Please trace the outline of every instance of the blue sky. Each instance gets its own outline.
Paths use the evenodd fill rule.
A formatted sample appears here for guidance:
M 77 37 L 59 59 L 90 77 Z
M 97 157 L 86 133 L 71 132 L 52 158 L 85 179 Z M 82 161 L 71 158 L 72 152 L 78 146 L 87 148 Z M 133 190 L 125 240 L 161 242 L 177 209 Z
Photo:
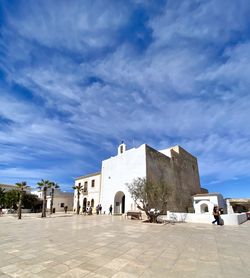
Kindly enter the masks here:
M 12 184 L 25 179 L 32 187 L 42 178 L 58 182 L 64 190 L 70 190 L 75 177 L 100 170 L 102 160 L 116 154 L 118 144 L 123 140 L 130 148 L 146 143 L 158 150 L 179 144 L 198 158 L 202 186 L 213 192 L 220 192 L 226 197 L 250 197 L 250 123 L 250 77 L 250 5 L 248 1 L 235 0 L 229 1 L 177 1 L 74 1 L 45 0 L 39 1 L 13 1 L 1 0 L 0 6 L 0 182 Z

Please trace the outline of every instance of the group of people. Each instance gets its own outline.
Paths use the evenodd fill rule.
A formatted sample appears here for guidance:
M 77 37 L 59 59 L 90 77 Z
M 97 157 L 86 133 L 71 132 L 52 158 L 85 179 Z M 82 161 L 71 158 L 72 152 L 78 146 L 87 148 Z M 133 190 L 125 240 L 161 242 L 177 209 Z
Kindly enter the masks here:
M 85 214 L 91 215 L 93 214 L 93 210 L 91 206 L 86 206 L 88 207 L 83 207 L 83 211 L 82 209 L 83 214 L 84 214 L 87 215 Z M 102 214 L 102 205 L 100 204 L 99 203 L 96 207 L 96 213 L 97 215 Z M 112 205 L 110 205 L 109 210 L 109 215 L 112 215 L 113 209 Z M 105 210 L 104 213 L 105 215 Z
M 96 212 L 97 216 L 98 214 L 102 214 L 102 208 L 101 204 L 98 204 L 96 208 Z M 112 215 L 113 208 L 112 205 L 110 205 L 109 210 L 109 215 Z M 104 213 L 105 215 L 105 210 Z
M 220 215 L 223 214 L 223 209 L 219 209 L 219 207 L 218 206 L 214 206 L 213 211 L 213 215 L 215 220 L 211 223 L 213 224 L 217 223 L 217 225 L 224 225 L 224 222 Z
M 92 215 L 92 207 L 90 206 L 86 206 L 88 207 L 83 207 L 83 210 L 82 211 L 84 215 L 89 214 L 87 215 Z
M 97 215 L 102 214 L 102 208 L 101 204 L 98 204 L 96 208 L 96 213 Z
M 86 207 L 83 207 L 82 211 L 84 215 L 89 214 L 87 215 L 91 215 L 93 214 L 93 210 L 91 206 L 90 205 Z M 96 207 L 96 212 L 97 216 L 98 214 L 102 214 L 102 205 L 100 204 L 99 203 Z M 113 211 L 113 207 L 114 206 L 110 205 L 109 210 L 109 214 L 112 215 Z M 65 214 L 67 211 L 68 210 L 64 208 Z M 103 213 L 104 214 L 105 214 L 105 210 Z

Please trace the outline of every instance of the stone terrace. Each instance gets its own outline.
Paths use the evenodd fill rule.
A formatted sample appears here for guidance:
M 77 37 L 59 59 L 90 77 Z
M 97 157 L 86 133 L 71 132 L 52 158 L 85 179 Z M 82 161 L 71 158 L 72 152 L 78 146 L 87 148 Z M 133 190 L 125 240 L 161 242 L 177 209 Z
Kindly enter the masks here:
M 99 216 L 67 215 L 67 217 L 49 217 L 43 220 L 35 214 L 31 217 L 24 217 L 21 221 L 11 216 L 0 217 L 0 278 L 7 277 L 29 277 L 36 278 L 65 277 L 70 278 L 79 277 L 124 277 L 128 278 L 137 277 L 198 277 L 250 277 L 250 220 L 240 226 L 233 227 L 184 223 L 172 225 L 170 224 L 162 225 L 142 223 L 136 220 L 127 220 L 120 216 L 109 216 L 105 215 Z

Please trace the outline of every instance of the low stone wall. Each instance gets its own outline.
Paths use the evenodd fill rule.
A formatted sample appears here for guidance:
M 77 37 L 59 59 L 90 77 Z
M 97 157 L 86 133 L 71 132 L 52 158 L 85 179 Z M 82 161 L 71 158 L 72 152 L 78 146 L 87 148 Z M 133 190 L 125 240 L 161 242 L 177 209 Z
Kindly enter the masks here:
M 166 220 L 181 222 L 194 223 L 198 223 L 211 224 L 211 223 L 214 219 L 213 215 L 204 213 L 205 214 L 186 213 L 182 213 L 168 212 L 166 216 L 165 217 Z M 239 225 L 247 221 L 247 214 L 245 213 L 237 213 L 233 214 L 225 214 L 221 215 L 221 217 L 224 221 L 224 225 Z
M 15 214 L 19 211 L 12 209 L 2 209 L 2 213 L 5 214 Z M 31 213 L 31 209 L 22 209 L 22 213 Z
M 31 209 L 22 209 L 22 213 L 31 213 Z
M 16 210 L 12 209 L 2 209 L 2 213 L 5 214 L 13 214 L 17 212 Z

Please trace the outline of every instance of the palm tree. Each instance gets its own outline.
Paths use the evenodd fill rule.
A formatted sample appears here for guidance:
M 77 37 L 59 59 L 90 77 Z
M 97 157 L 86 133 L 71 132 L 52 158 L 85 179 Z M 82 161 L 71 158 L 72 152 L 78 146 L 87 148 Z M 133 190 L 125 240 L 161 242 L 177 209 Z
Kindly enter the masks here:
M 51 187 L 50 185 L 51 189 L 51 197 L 50 210 L 50 214 L 54 213 L 53 212 L 53 208 L 54 194 L 54 190 L 60 187 L 57 183 L 53 182 L 51 182 Z
M 22 202 L 23 196 L 25 192 L 25 190 L 29 188 L 27 185 L 28 184 L 24 181 L 20 183 L 16 183 L 16 186 L 19 192 L 19 196 L 18 209 L 18 219 L 21 219 L 22 209 Z
M 79 216 L 80 208 L 80 203 L 79 198 L 80 200 L 80 194 L 83 188 L 83 187 L 80 182 L 79 185 L 76 185 L 72 187 L 73 189 L 77 191 L 77 213 Z
M 42 178 L 41 182 L 38 182 L 37 184 L 39 189 L 43 191 L 43 200 L 42 213 L 41 218 L 46 217 L 46 213 L 47 199 L 47 189 L 51 187 L 51 182 L 48 180 L 43 180 Z

